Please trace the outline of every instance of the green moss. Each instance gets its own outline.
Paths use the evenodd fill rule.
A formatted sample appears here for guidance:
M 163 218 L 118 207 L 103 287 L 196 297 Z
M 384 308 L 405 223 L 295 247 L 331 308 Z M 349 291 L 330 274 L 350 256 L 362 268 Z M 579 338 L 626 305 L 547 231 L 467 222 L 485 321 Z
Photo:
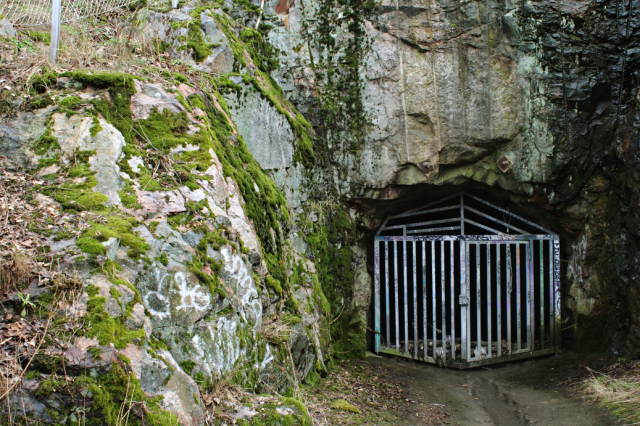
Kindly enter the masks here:
M 88 157 L 84 154 L 93 153 L 93 151 L 77 152 L 75 166 L 68 171 L 68 177 L 84 177 L 85 179 L 79 183 L 73 182 L 67 182 L 59 186 L 48 186 L 42 188 L 42 192 L 46 195 L 53 197 L 56 201 L 60 202 L 65 209 L 81 211 L 84 210 L 93 210 L 106 208 L 104 203 L 109 200 L 105 195 L 99 192 L 94 192 L 93 187 L 97 186 L 97 181 L 90 170 L 88 164 L 77 163 Z M 55 156 L 48 161 L 39 163 L 39 168 L 44 167 L 55 160 L 55 164 L 59 160 Z
M 43 93 L 52 88 L 56 84 L 58 80 L 58 73 L 47 68 L 42 68 L 42 74 L 38 74 L 34 75 L 28 80 L 27 85 L 30 89 L 31 94 Z
M 295 413 L 292 414 L 282 415 L 277 411 L 278 405 L 272 403 L 264 404 L 259 414 L 251 418 L 251 421 L 242 423 L 238 422 L 239 425 L 264 426 L 312 426 L 313 424 L 306 408 L 303 403 L 295 399 L 287 397 L 280 398 L 281 406 L 291 407 Z
M 186 47 L 192 50 L 193 57 L 197 63 L 204 61 L 208 56 L 212 54 L 212 49 L 218 46 L 206 42 L 202 34 L 201 25 L 201 21 L 198 14 L 196 18 L 189 22 L 188 27 L 188 31 Z
M 157 257 L 157 260 L 165 266 L 167 266 L 169 261 L 167 256 L 165 252 L 162 252 L 161 256 Z
M 365 22 L 375 7 L 374 0 L 356 0 L 348 2 L 333 0 L 321 0 L 319 9 L 316 14 L 318 18 L 317 27 L 311 38 L 310 48 L 320 53 L 311 60 L 319 90 L 320 118 L 321 124 L 318 128 L 320 145 L 316 147 L 325 163 L 330 161 L 333 149 L 340 146 L 357 153 L 362 146 L 370 122 L 364 108 L 363 80 L 360 75 L 364 58 L 369 49 L 369 42 L 365 28 Z M 336 38 L 336 28 L 342 27 L 343 23 L 347 23 L 346 28 L 348 36 Z
M 52 150 L 60 150 L 60 146 L 56 137 L 52 136 L 50 130 L 48 129 L 36 142 L 33 146 L 33 150 L 38 156 L 42 156 L 46 154 Z
M 159 222 L 155 221 L 151 221 L 148 226 L 148 229 L 151 231 L 149 232 L 155 233 L 159 224 Z
M 30 111 L 47 107 L 54 104 L 53 99 L 46 92 L 45 94 L 37 95 L 31 98 L 28 102 L 26 106 L 26 110 Z
M 182 74 L 176 72 L 172 72 L 165 70 L 162 72 L 162 76 L 166 78 L 171 78 L 178 82 L 179 83 L 183 83 L 187 84 L 188 82 L 188 78 Z
M 47 158 L 43 158 L 39 160 L 35 170 L 36 172 L 42 169 L 50 166 L 56 164 L 58 164 L 60 159 L 60 154 L 55 154 L 54 156 Z
M 83 375 L 87 387 L 93 394 L 94 406 L 101 414 L 101 421 L 111 426 L 121 425 L 120 413 L 123 407 L 123 401 L 133 401 L 144 404 L 144 422 L 133 416 L 129 416 L 129 425 L 172 426 L 179 423 L 178 418 L 174 415 L 161 409 L 158 403 L 162 397 L 148 398 L 142 390 L 138 379 L 128 371 L 128 366 L 114 362 L 109 373 L 98 377 L 96 381 Z M 128 410 L 126 402 L 124 406 Z
M 83 252 L 94 255 L 106 253 L 106 249 L 101 243 L 106 241 L 110 238 L 115 238 L 119 239 L 121 244 L 129 248 L 127 253 L 129 257 L 136 259 L 150 249 L 145 240 L 134 233 L 133 227 L 138 222 L 133 218 L 124 218 L 115 213 L 105 215 L 103 222 L 90 222 L 91 227 L 82 232 L 76 242 L 76 244 Z
M 184 370 L 186 374 L 191 375 L 195 366 L 195 364 L 194 362 L 190 360 L 186 360 L 179 363 L 180 367 Z
M 42 399 L 47 397 L 57 390 L 55 389 L 63 387 L 63 383 L 55 379 L 54 375 L 47 378 L 39 383 L 39 387 L 34 393 L 37 399 Z
M 49 33 L 40 32 L 32 30 L 28 30 L 24 32 L 28 37 L 32 39 L 33 41 L 42 42 L 46 45 L 50 45 L 51 39 L 51 34 Z
M 111 296 L 112 297 L 118 300 L 121 296 L 120 292 L 114 287 L 111 287 L 109 292 Z
M 143 329 L 132 331 L 125 327 L 124 322 L 124 316 L 114 318 L 104 311 L 104 305 L 106 302 L 106 298 L 98 296 L 89 297 L 87 304 L 87 329 L 86 333 L 87 337 L 91 338 L 95 337 L 101 346 L 106 346 L 113 344 L 116 349 L 123 349 L 130 343 L 137 341 L 140 345 L 145 337 L 145 333 Z
M 118 190 L 118 194 L 123 206 L 130 209 L 138 209 L 142 207 L 138 203 L 138 198 L 129 180 L 124 179 L 124 186 L 122 190 Z
M 84 290 L 90 298 L 96 297 L 99 293 L 99 290 L 95 285 L 91 284 L 84 288 Z
M 99 119 L 96 117 L 93 118 L 92 126 L 90 129 L 90 133 L 92 137 L 95 137 L 98 133 L 102 131 L 103 129 L 100 124 Z
M 189 143 L 196 145 L 200 145 L 200 138 L 199 134 L 193 135 L 186 134 L 189 124 L 189 120 L 185 112 L 176 114 L 165 108 L 161 113 L 154 109 L 150 114 L 149 119 L 139 120 L 135 122 L 136 133 L 144 136 L 145 141 L 151 144 L 153 148 L 165 153 L 178 146 L 183 146 Z
M 359 409 L 353 405 L 344 400 L 340 399 L 333 402 L 332 406 L 333 408 L 346 412 L 356 413 L 359 414 L 361 413 Z
M 282 296 L 283 292 L 282 287 L 280 281 L 270 276 L 266 276 L 265 279 L 267 288 L 273 290 L 275 294 Z
M 313 225 L 313 232 L 309 234 L 307 240 L 314 257 L 318 279 L 321 288 L 314 289 L 314 296 L 324 311 L 329 308 L 329 317 L 335 319 L 330 328 L 332 344 L 332 349 L 337 356 L 349 358 L 364 358 L 366 350 L 365 332 L 353 306 L 354 258 L 351 249 L 356 243 L 356 236 L 355 225 L 351 223 L 347 213 L 342 207 L 332 208 L 327 207 L 320 215 L 325 217 L 325 223 L 318 222 Z
M 165 342 L 156 338 L 154 335 L 151 335 L 149 340 L 148 341 L 149 344 L 151 348 L 157 351 L 160 347 L 161 348 L 168 351 L 168 348 Z
M 286 312 L 282 314 L 281 321 L 284 324 L 288 326 L 294 326 L 302 321 L 301 317 Z

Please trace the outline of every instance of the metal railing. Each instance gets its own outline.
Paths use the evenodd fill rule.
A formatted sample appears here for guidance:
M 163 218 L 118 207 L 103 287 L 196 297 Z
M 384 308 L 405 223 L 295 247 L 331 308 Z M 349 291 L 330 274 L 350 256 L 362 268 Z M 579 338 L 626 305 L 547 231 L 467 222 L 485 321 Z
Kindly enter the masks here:
M 48 25 L 57 20 L 51 18 L 55 9 L 59 7 L 59 23 L 69 22 L 91 16 L 94 16 L 110 12 L 118 8 L 130 5 L 137 2 L 139 0 L 75 0 L 62 2 L 59 0 L 0 0 L 0 15 L 10 22 L 15 25 L 27 26 Z
M 53 63 L 57 62 L 59 46 L 60 24 L 74 21 L 84 18 L 104 14 L 135 3 L 140 0 L 67 0 L 63 1 L 59 0 L 0 0 L 0 17 L 15 25 L 26 26 L 51 25 L 50 57 Z M 172 8 L 177 8 L 180 0 L 171 0 Z

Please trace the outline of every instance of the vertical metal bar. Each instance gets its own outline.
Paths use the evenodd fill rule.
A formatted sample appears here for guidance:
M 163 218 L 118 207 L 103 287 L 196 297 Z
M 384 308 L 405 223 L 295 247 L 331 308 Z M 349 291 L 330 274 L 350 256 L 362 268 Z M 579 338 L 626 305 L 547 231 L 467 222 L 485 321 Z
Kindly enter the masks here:
M 555 295 L 554 299 L 555 315 L 555 336 L 556 352 L 560 353 L 561 347 L 561 304 L 560 281 L 560 242 L 558 238 L 553 240 L 554 248 L 554 291 Z
M 465 236 L 464 221 L 464 195 L 465 194 L 461 193 L 460 197 L 460 227 L 461 235 Z
M 51 62 L 55 65 L 57 63 L 59 48 L 60 29 L 61 11 L 61 0 L 52 0 L 51 30 L 50 51 L 50 58 Z
M 388 348 L 391 346 L 390 335 L 390 314 L 389 291 L 389 273 L 388 250 L 388 241 L 384 241 L 385 257 L 385 305 L 386 327 L 386 338 L 385 344 Z
M 414 239 L 413 244 L 413 298 L 414 310 L 413 314 L 414 318 L 414 358 L 418 358 L 419 341 L 418 326 L 418 314 L 417 291 L 418 286 L 417 281 L 417 273 L 416 250 L 416 242 Z
M 522 347 L 521 344 L 521 287 L 521 278 L 520 273 L 521 265 L 520 267 L 521 257 L 521 245 L 519 242 L 516 246 L 516 279 L 517 317 L 517 350 L 520 351 Z
M 433 355 L 434 361 L 437 357 L 436 344 L 437 338 L 436 313 L 437 309 L 436 300 L 436 260 L 435 241 L 431 241 L 431 247 L 432 255 L 431 259 L 432 275 L 432 336 L 432 343 Z
M 502 356 L 502 332 L 501 325 L 502 327 L 501 306 L 501 251 L 502 244 L 496 244 L 496 282 L 497 304 L 497 318 L 496 316 L 497 324 L 497 356 Z
M 549 254 L 548 278 L 549 286 L 549 299 L 548 303 L 549 309 L 549 330 L 550 334 L 549 347 L 555 346 L 555 313 L 554 290 L 554 261 L 553 244 L 553 240 L 548 240 Z
M 450 302 L 451 314 L 450 316 L 451 320 L 451 359 L 455 362 L 455 354 L 456 350 L 455 343 L 455 262 L 454 245 L 454 241 L 450 239 L 450 284 L 451 298 Z
M 506 244 L 506 258 L 507 266 L 506 270 L 507 274 L 506 276 L 507 280 L 506 286 L 507 288 L 507 295 L 506 299 L 507 305 L 507 320 L 506 318 L 507 326 L 507 337 L 508 353 L 511 354 L 512 352 L 512 334 L 511 325 L 512 313 L 511 309 L 512 287 L 512 271 L 511 248 L 511 244 Z
M 425 241 L 422 241 L 422 269 L 423 277 L 422 281 L 423 299 L 423 343 L 424 361 L 427 361 L 428 354 L 427 353 L 428 342 L 427 325 L 427 308 L 426 275 L 426 245 Z
M 481 244 L 476 244 L 476 298 L 477 296 L 476 303 L 476 316 L 477 340 L 476 351 L 475 355 L 477 359 L 481 357 L 482 340 L 481 342 L 481 327 L 482 323 L 481 314 L 481 276 L 480 253 Z
M 462 240 L 460 242 L 460 297 L 466 296 L 468 299 L 468 290 L 466 274 L 467 269 L 466 250 L 466 242 Z M 461 330 L 461 361 L 464 362 L 468 361 L 467 340 L 467 305 L 461 304 L 460 308 Z
M 405 354 L 409 354 L 408 323 L 408 300 L 407 277 L 407 259 L 406 244 L 406 240 L 403 240 L 403 286 L 404 292 L 403 296 L 404 316 L 404 334 Z
M 539 276 L 540 284 L 539 288 L 540 294 L 540 306 L 539 310 L 540 324 L 540 350 L 545 349 L 544 335 L 545 331 L 544 301 L 545 290 L 544 287 L 544 241 L 540 239 L 539 244 Z
M 400 347 L 399 342 L 399 306 L 398 279 L 398 275 L 397 262 L 399 242 L 397 240 L 394 246 L 394 254 L 393 252 L 394 260 L 394 270 L 395 292 L 395 330 L 396 350 L 399 350 Z
M 486 244 L 486 253 L 487 275 L 487 300 L 486 304 L 487 308 L 487 344 L 488 342 L 487 351 L 487 356 L 490 357 L 492 356 L 492 329 L 491 331 L 492 323 L 492 309 L 491 286 L 491 244 Z
M 527 349 L 531 350 L 532 339 L 531 318 L 535 315 L 531 308 L 531 304 L 533 299 L 531 290 L 532 258 L 532 254 L 531 245 L 532 241 L 529 241 L 525 246 L 524 244 L 526 264 L 525 276 L 526 284 L 525 282 L 526 310 L 526 329 Z
M 535 348 L 535 322 L 536 318 L 535 299 L 535 267 L 534 259 L 535 255 L 534 248 L 534 240 L 530 240 L 528 247 L 528 256 L 530 260 L 529 273 L 529 280 L 530 282 L 528 287 L 529 289 L 530 299 L 529 304 L 530 316 L 529 320 L 530 326 L 530 345 L 529 349 L 534 352 Z
M 471 357 L 471 316 L 470 295 L 471 291 L 470 262 L 470 253 L 469 249 L 470 245 L 469 243 L 465 241 L 465 255 L 466 265 L 465 269 L 466 279 L 466 284 L 467 294 L 469 299 L 467 303 L 464 307 L 465 314 L 466 318 L 466 324 L 463 324 L 466 334 L 466 344 L 463 342 L 466 346 L 466 360 L 468 361 Z
M 446 360 L 446 342 L 447 338 L 446 315 L 446 283 L 445 260 L 445 242 L 440 240 L 441 260 L 441 269 L 440 267 L 441 278 L 441 335 L 442 353 Z
M 374 325 L 375 333 L 375 352 L 378 353 L 380 344 L 380 257 L 380 242 L 376 239 L 374 243 L 374 283 L 375 301 Z
M 179 0 L 172 0 L 172 8 L 175 9 L 178 7 Z

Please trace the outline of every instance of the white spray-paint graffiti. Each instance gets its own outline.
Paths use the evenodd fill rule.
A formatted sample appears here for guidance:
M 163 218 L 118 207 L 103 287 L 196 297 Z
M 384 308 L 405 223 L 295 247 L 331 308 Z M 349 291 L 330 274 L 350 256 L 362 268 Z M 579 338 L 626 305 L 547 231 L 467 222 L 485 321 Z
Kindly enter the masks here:
M 240 347 L 240 340 L 237 334 L 238 324 L 235 320 L 230 320 L 225 317 L 221 317 L 217 321 L 207 324 L 207 329 L 211 340 L 203 338 L 197 334 L 192 338 L 192 343 L 201 359 L 205 361 L 203 367 L 208 374 L 218 376 L 231 370 L 237 360 L 246 353 Z
M 225 247 L 221 250 L 225 263 L 224 269 L 238 282 L 237 295 L 240 306 L 239 311 L 240 315 L 245 322 L 253 324 L 255 329 L 261 325 L 262 307 L 256 287 L 250 271 L 247 267 L 241 256 L 237 254 L 233 254 L 229 248 Z
M 143 300 L 145 306 L 151 315 L 163 319 L 170 316 L 170 303 L 166 296 L 162 292 L 162 287 L 167 275 L 160 272 L 159 268 L 155 268 L 154 274 L 155 278 L 158 283 L 157 291 L 151 291 L 144 295 Z
M 210 296 L 206 290 L 202 286 L 198 285 L 189 288 L 186 278 L 182 272 L 177 272 L 174 277 L 177 284 L 178 284 L 181 301 L 180 305 L 175 308 L 178 309 L 186 309 L 193 308 L 199 311 L 204 311 L 210 306 Z
M 249 327 L 254 333 L 261 327 L 262 307 L 252 274 L 240 254 L 234 254 L 230 248 L 224 247 L 220 250 L 224 261 L 223 270 L 227 284 L 231 287 L 234 293 L 232 304 L 242 321 L 236 318 L 221 317 L 206 324 L 204 329 L 194 335 L 191 340 L 196 353 L 203 362 L 202 366 L 205 372 L 212 376 L 218 376 L 228 373 L 238 361 L 246 355 L 246 351 L 239 336 L 239 331 Z M 211 295 L 200 285 L 190 285 L 183 271 L 179 271 L 171 275 L 157 267 L 154 271 L 154 277 L 158 285 L 156 290 L 151 291 L 144 295 L 143 300 L 148 311 L 156 318 L 163 319 L 171 316 L 171 301 L 175 299 L 175 292 L 180 296 L 180 303 L 174 306 L 176 310 L 185 310 L 194 309 L 201 312 L 207 310 L 211 304 Z M 274 359 L 268 344 L 263 361 L 256 364 L 255 369 L 263 369 Z M 167 277 L 171 277 L 176 285 L 167 285 Z
M 150 313 L 157 318 L 162 319 L 169 317 L 171 313 L 170 295 L 177 291 L 180 297 L 180 303 L 175 309 L 195 309 L 199 311 L 204 311 L 210 306 L 210 296 L 206 290 L 201 286 L 197 285 L 190 287 L 183 271 L 178 271 L 172 276 L 178 287 L 177 290 L 170 287 L 163 295 L 163 285 L 166 279 L 170 275 L 155 267 L 154 276 L 158 284 L 157 290 L 151 291 L 144 295 L 143 299 L 145 306 Z

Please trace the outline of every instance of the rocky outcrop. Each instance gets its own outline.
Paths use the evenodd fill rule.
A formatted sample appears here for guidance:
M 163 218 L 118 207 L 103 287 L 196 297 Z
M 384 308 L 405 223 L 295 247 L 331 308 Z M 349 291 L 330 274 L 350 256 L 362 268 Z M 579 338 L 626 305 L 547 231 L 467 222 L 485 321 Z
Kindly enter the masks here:
M 328 341 L 322 325 L 327 319 L 317 299 L 323 292 L 305 271 L 314 264 L 286 243 L 284 212 L 287 202 L 247 152 L 222 98 L 214 100 L 196 87 L 146 82 L 127 76 L 114 85 L 111 74 L 69 74 L 91 95 L 63 95 L 56 106 L 3 118 L 1 153 L 43 180 L 24 195 L 48 202 L 54 217 L 79 217 L 82 225 L 71 233 L 63 229 L 65 220 L 47 218 L 57 225 L 48 232 L 48 257 L 66 259 L 65 271 L 81 271 L 81 290 L 61 314 L 87 325 L 78 338 L 71 337 L 67 344 L 45 344 L 41 353 L 49 359 L 35 364 L 35 377 L 20 385 L 33 415 L 48 424 L 78 416 L 73 397 L 57 405 L 60 391 L 79 392 L 93 410 L 82 415 L 93 420 L 107 409 L 104 398 L 118 405 L 118 388 L 109 377 L 120 377 L 147 401 L 147 411 L 135 414 L 140 418 L 156 410 L 186 426 L 205 423 L 203 394 L 213 384 L 232 380 L 254 389 L 284 390 L 314 371 L 323 370 Z M 19 289 L 37 300 L 51 300 L 55 287 L 34 292 Z M 57 373 L 76 388 L 49 383 Z M 260 221 L 268 208 L 274 220 L 267 229 Z M 283 315 L 290 319 L 288 326 L 269 328 Z M 115 114 L 131 117 L 125 126 L 110 118 Z M 108 395 L 96 394 L 95 385 L 108 389 Z M 241 149 L 244 162 L 236 160 L 234 148 Z M 267 110 L 278 123 L 278 112 Z M 27 130 L 18 134 L 12 130 L 23 126 Z M 264 243 L 278 244 L 278 252 Z
M 308 112 L 318 133 L 325 136 L 327 168 L 325 178 L 345 200 L 361 211 L 358 221 L 372 231 L 386 214 L 415 206 L 415 200 L 430 195 L 435 197 L 454 188 L 473 188 L 562 234 L 563 256 L 569 266 L 564 273 L 565 320 L 576 325 L 566 333 L 578 347 L 603 348 L 604 339 L 591 340 L 593 325 L 612 338 L 607 342 L 612 352 L 634 354 L 638 349 L 638 306 L 635 264 L 637 218 L 634 199 L 638 187 L 633 170 L 637 120 L 638 34 L 640 28 L 632 3 L 622 6 L 612 2 L 551 4 L 544 1 L 515 4 L 428 2 L 383 2 L 374 6 L 363 2 L 340 8 L 329 7 L 329 2 L 317 1 L 278 9 L 279 2 L 271 1 L 264 6 L 274 17 L 270 40 L 286 53 L 282 56 L 285 67 L 275 72 L 286 94 L 302 111 L 317 102 L 322 113 Z M 351 125 L 359 119 L 366 121 L 365 131 Z M 337 118 L 326 106 L 330 102 L 334 111 L 344 106 Z M 354 86 L 353 94 L 335 89 Z
M 81 397 L 100 401 L 99 388 L 116 395 L 124 383 L 131 383 L 152 408 L 186 424 L 202 424 L 209 386 L 231 378 L 253 390 L 282 390 L 324 369 L 329 344 L 338 356 L 364 356 L 371 300 L 371 237 L 384 217 L 459 189 L 470 189 L 562 235 L 564 340 L 579 348 L 636 356 L 640 348 L 639 226 L 637 157 L 639 20 L 632 12 L 637 4 L 535 2 L 507 4 L 437 0 L 426 3 L 356 1 L 342 5 L 326 0 L 295 2 L 268 0 L 216 8 L 193 3 L 174 10 L 139 9 L 131 41 L 163 48 L 172 62 L 189 68 L 189 76 L 167 71 L 152 77 L 78 71 L 47 74 L 46 92 L 53 104 L 42 108 L 23 105 L 0 120 L 0 154 L 41 180 L 27 197 L 55 210 L 46 236 L 50 259 L 64 259 L 62 270 L 83 273 L 77 299 L 62 308 L 91 323 L 84 334 L 45 351 L 56 362 L 35 362 L 36 373 L 20 384 L 29 411 L 45 422 L 54 422 L 51 409 L 75 422 L 78 409 L 67 395 L 62 409 L 54 402 L 59 393 L 47 391 L 52 373 L 71 376 Z M 61 225 L 58 216 L 73 218 L 75 229 Z M 13 292 L 11 308 L 17 316 L 20 298 Z M 28 286 L 35 299 L 51 294 Z

